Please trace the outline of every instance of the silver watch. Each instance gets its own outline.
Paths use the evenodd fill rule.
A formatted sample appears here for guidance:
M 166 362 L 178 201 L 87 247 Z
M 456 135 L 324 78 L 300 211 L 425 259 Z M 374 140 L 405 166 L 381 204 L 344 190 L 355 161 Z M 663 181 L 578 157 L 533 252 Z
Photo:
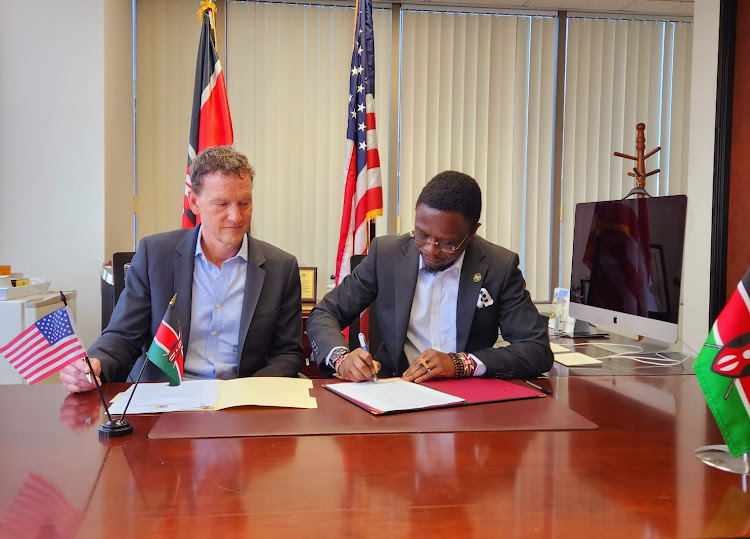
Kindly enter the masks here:
M 338 347 L 333 349 L 329 356 L 328 361 L 329 366 L 335 369 L 336 361 L 350 352 L 346 347 Z

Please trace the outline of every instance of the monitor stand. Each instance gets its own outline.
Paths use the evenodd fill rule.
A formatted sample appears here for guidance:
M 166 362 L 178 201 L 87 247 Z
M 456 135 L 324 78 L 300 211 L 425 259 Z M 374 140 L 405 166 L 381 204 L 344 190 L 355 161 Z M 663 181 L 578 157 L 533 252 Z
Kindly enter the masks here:
M 581 320 L 576 320 L 573 331 L 567 335 L 573 338 L 590 339 L 609 339 L 609 334 L 601 331 L 592 332 L 589 323 Z

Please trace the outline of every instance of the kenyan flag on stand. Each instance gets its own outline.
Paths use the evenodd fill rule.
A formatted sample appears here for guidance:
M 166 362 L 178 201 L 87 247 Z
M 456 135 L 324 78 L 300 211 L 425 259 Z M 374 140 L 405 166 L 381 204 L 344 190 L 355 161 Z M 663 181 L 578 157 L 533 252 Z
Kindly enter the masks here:
M 169 386 L 179 386 L 183 377 L 183 349 L 181 337 L 181 328 L 175 308 L 176 293 L 170 302 L 152 343 L 147 353 L 149 360 L 162 370 L 169 378 Z
M 750 270 L 748 270 L 727 304 L 721 312 L 708 336 L 705 344 L 695 361 L 694 368 L 709 406 L 715 418 L 730 452 L 735 457 L 750 452 L 750 298 Z

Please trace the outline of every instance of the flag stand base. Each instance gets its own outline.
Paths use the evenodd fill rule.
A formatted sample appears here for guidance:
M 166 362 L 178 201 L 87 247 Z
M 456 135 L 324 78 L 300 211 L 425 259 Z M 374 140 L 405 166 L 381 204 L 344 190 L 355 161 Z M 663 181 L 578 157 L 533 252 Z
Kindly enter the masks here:
M 115 419 L 105 422 L 99 429 L 99 436 L 102 438 L 111 438 L 127 436 L 133 433 L 133 425 L 128 419 Z
M 746 475 L 750 474 L 750 463 L 747 453 L 738 457 L 733 457 L 729 451 L 727 445 L 711 445 L 701 447 L 695 450 L 696 457 L 706 464 L 715 468 L 733 473 Z

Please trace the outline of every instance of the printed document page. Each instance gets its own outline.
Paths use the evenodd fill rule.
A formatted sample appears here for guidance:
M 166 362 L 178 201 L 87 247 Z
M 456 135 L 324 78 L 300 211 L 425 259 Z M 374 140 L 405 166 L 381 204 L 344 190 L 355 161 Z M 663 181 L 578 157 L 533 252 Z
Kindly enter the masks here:
M 178 386 L 171 387 L 166 383 L 139 383 L 136 392 L 127 410 L 127 414 L 155 413 L 169 411 L 200 409 L 213 409 L 217 401 L 221 380 L 201 380 L 199 381 L 184 381 Z M 119 394 L 109 409 L 111 414 L 122 414 L 130 396 L 136 386 L 132 385 L 123 393 Z
M 360 402 L 366 406 L 378 411 L 386 412 L 421 409 L 436 406 L 441 406 L 465 402 L 465 400 L 415 383 L 403 381 L 399 378 L 382 379 L 377 382 L 346 383 L 330 384 L 326 387 L 342 395 Z

